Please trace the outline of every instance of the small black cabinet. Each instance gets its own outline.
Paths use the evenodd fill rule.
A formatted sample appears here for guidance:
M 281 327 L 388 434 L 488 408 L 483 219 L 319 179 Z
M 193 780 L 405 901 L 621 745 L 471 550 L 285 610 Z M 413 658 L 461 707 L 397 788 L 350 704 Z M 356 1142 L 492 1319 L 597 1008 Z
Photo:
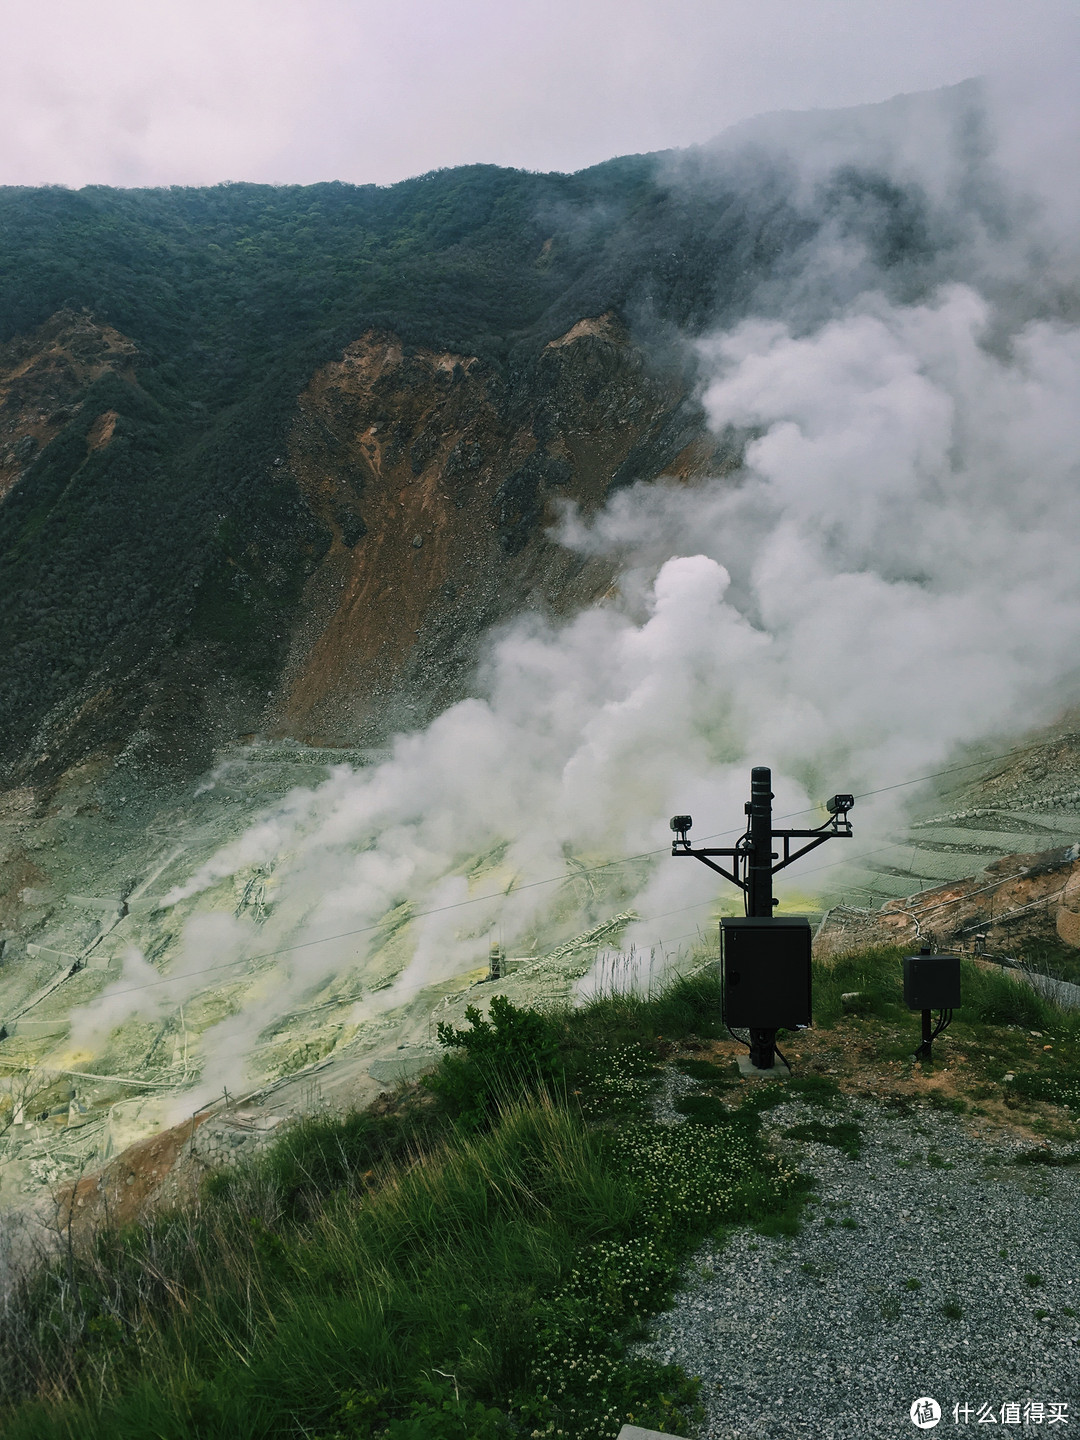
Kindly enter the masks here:
M 724 1020 L 728 1026 L 767 1030 L 800 1028 L 811 1024 L 811 926 L 805 917 L 741 917 L 721 919 Z
M 912 1010 L 953 1010 L 961 1005 L 960 980 L 960 957 L 952 955 L 937 955 L 925 952 L 905 957 L 903 961 L 903 988 L 905 1004 Z

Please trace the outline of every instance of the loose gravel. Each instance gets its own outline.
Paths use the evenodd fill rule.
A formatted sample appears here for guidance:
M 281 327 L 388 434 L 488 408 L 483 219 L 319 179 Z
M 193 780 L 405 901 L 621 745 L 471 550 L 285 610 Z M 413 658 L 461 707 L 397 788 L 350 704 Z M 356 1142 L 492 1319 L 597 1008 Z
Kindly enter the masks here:
M 705 1416 L 697 1440 L 852 1440 L 920 1434 L 909 1413 L 915 1398 L 932 1396 L 942 1409 L 939 1436 L 994 1423 L 1009 1432 L 1067 1434 L 1080 1430 L 1080 1316 L 1080 1265 L 1080 1169 L 1015 1163 L 1031 1143 L 999 1131 L 971 1134 L 958 1116 L 918 1107 L 905 1115 L 878 1103 L 846 1101 L 831 1111 L 789 1101 L 764 1116 L 772 1141 L 817 1180 L 817 1191 L 798 1237 L 774 1239 L 741 1230 L 723 1246 L 708 1244 L 696 1252 L 674 1309 L 656 1318 L 641 1350 L 701 1378 Z M 862 1131 L 862 1155 L 853 1161 L 830 1145 L 786 1139 L 784 1129 L 814 1118 L 830 1124 L 855 1118 Z M 1053 1405 L 1067 1405 L 1067 1423 L 1051 1421 Z M 664 1095 L 660 1107 L 671 1116 L 671 1095 Z

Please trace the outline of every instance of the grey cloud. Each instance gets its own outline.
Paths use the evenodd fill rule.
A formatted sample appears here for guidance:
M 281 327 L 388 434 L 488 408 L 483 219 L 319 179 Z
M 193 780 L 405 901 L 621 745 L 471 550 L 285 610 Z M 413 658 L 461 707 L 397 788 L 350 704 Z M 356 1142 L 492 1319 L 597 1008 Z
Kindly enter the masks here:
M 762 111 L 857 104 L 958 81 L 976 72 L 1015 72 L 1076 55 L 1077 16 L 1066 0 L 930 0 L 800 3 L 796 0 L 559 0 L 508 5 L 491 0 L 417 0 L 392 6 L 367 0 L 312 0 L 302 7 L 279 0 L 169 0 L 151 7 L 134 0 L 104 0 L 92 7 L 70 0 L 46 0 L 33 7 L 7 7 L 5 88 L 0 101 L 0 183 L 196 184 L 236 179 L 299 183 L 325 179 L 385 183 L 438 166 L 483 161 L 541 169 L 573 169 L 622 153 L 691 144 Z

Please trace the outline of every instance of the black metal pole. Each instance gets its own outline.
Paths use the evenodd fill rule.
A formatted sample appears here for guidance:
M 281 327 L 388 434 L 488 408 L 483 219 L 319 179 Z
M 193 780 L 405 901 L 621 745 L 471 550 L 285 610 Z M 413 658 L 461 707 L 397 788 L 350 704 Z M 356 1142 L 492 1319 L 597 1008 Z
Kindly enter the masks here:
M 749 854 L 747 874 L 747 912 L 750 917 L 772 918 L 773 912 L 772 877 L 772 811 L 771 770 L 767 767 L 754 767 L 751 776 L 751 799 L 748 807 L 749 819 Z M 774 1064 L 776 1030 L 750 1029 L 750 1060 L 756 1069 L 771 1069 Z
M 928 1060 L 932 1058 L 932 1035 L 931 1010 L 925 1009 L 921 1012 L 922 1024 L 922 1042 L 919 1052 L 919 1058 Z

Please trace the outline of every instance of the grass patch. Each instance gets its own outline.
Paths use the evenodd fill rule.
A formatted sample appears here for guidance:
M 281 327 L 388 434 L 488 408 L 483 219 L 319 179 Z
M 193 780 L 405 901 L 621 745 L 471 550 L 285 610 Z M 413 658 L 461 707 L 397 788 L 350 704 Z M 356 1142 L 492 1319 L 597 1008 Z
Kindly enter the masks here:
M 944 1317 L 953 1321 L 958 1321 L 964 1318 L 964 1309 L 961 1303 L 954 1298 L 943 1303 L 940 1307 L 940 1312 Z
M 926 1101 L 930 1109 L 943 1113 L 965 1114 L 969 1106 L 962 1098 L 944 1095 L 935 1090 L 929 1090 L 926 1094 Z
M 1080 1165 L 1080 1152 L 1074 1152 L 1063 1154 L 1054 1152 L 1047 1148 L 1038 1147 L 1022 1152 L 1016 1156 L 1015 1163 L 1023 1165 L 1035 1165 L 1055 1167 L 1067 1167 Z
M 741 1105 L 743 1112 L 759 1114 L 779 1106 L 787 1099 L 786 1084 L 774 1081 L 754 1082 L 749 1088 Z
M 1080 1074 L 1072 1073 L 1032 1071 L 1024 1072 L 1018 1071 L 1011 1085 L 1016 1095 L 1028 1100 L 1048 1102 L 1075 1111 L 1080 1111 Z
M 900 947 L 877 947 L 815 964 L 813 973 L 815 1025 L 828 1028 L 846 1016 L 841 998 L 844 993 L 860 992 L 860 1018 L 887 1018 L 910 1014 L 902 1004 L 902 960 L 907 951 Z
M 646 1316 L 669 1303 L 688 1255 L 703 1238 L 745 1223 L 774 1236 L 795 1233 L 807 1186 L 763 1145 L 757 1106 L 716 1113 L 717 1096 L 683 1127 L 659 1127 L 643 1114 L 663 1045 L 685 1032 L 702 1035 L 718 1015 L 717 986 L 707 979 L 677 986 L 658 1002 L 610 1000 L 569 1015 L 540 1015 L 493 1001 L 489 1015 L 471 1012 L 466 1029 L 441 1033 L 447 1054 L 429 1084 L 406 1093 L 390 1113 L 315 1119 L 291 1126 L 266 1156 L 210 1181 L 198 1205 L 102 1234 L 22 1278 L 9 1300 L 0 1342 L 0 1428 L 9 1440 L 65 1436 L 65 1440 L 250 1440 L 302 1436 L 312 1440 L 494 1440 L 537 1432 L 609 1440 L 625 1420 L 679 1434 L 693 1421 L 696 1387 L 679 1369 L 627 1356 Z
M 709 1061 L 693 1058 L 677 1061 L 675 1068 L 689 1077 L 715 1087 L 729 1087 L 738 1083 L 739 1077 L 730 1066 L 721 1066 Z
M 413 1093 L 403 1098 L 388 1112 L 356 1111 L 343 1116 L 305 1117 L 288 1126 L 257 1167 L 259 1187 L 275 1196 L 275 1205 L 291 1220 L 298 1223 L 321 1211 L 328 1196 L 347 1197 L 357 1202 L 394 1166 L 428 1150 L 451 1132 L 451 1125 L 446 1114 Z M 245 1204 L 253 1182 L 253 1171 L 221 1170 L 204 1181 L 204 1195 L 211 1201 Z
M 732 1122 L 733 1112 L 728 1109 L 719 1097 L 700 1093 L 680 1097 L 673 1103 L 676 1111 L 699 1124 L 712 1125 L 726 1125 Z
M 961 989 L 964 1019 L 968 1024 L 997 1025 L 1018 1025 L 1029 1029 L 1052 1030 L 1061 1019 L 1061 1011 L 1021 979 L 1004 969 L 978 966 L 969 961 L 963 961 L 961 967 Z
M 805 1122 L 786 1129 L 783 1133 L 790 1138 L 833 1146 L 839 1149 L 851 1159 L 858 1159 L 861 1153 L 861 1133 L 857 1124 L 853 1122 L 843 1122 L 833 1125 L 828 1125 L 816 1120 L 809 1122 Z
M 788 1096 L 827 1108 L 832 1108 L 841 1100 L 841 1091 L 836 1082 L 825 1076 L 814 1075 L 802 1076 L 796 1075 L 786 1082 Z

